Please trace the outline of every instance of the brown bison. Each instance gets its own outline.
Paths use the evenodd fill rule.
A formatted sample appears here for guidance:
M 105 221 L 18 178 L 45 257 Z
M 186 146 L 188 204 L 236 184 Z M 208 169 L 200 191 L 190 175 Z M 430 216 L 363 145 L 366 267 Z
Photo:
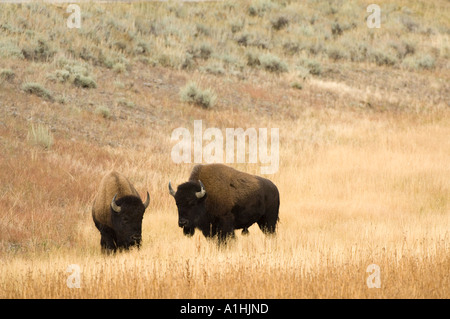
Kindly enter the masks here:
M 114 252 L 118 249 L 127 249 L 135 245 L 139 248 L 141 241 L 142 221 L 145 210 L 148 206 L 150 201 L 148 191 L 146 200 L 144 204 L 136 190 L 126 177 L 112 170 L 102 178 L 99 189 L 93 204 L 92 210 L 92 214 L 95 225 L 100 232 L 101 236 L 101 247 L 103 252 Z
M 198 227 L 206 237 L 211 237 L 217 234 L 219 243 L 223 242 L 228 236 L 234 236 L 234 229 L 243 229 L 243 234 L 247 234 L 250 226 L 256 222 L 261 230 L 267 234 L 275 233 L 278 219 L 280 201 L 278 189 L 270 180 L 242 172 L 221 164 L 208 164 L 206 165 L 197 165 L 193 168 L 188 182 L 179 185 L 175 193 L 169 181 L 169 192 L 175 199 L 179 214 L 178 225 L 183 228 L 184 235 L 192 236 Z

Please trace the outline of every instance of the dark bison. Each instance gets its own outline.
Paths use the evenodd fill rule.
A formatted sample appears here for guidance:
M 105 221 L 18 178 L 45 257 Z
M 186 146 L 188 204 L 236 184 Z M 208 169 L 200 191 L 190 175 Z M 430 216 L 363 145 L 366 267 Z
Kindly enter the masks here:
M 188 182 L 179 185 L 175 193 L 169 181 L 169 192 L 175 199 L 178 210 L 178 225 L 183 228 L 184 235 L 192 236 L 198 227 L 206 237 L 211 237 L 217 234 L 219 243 L 224 241 L 229 236 L 234 236 L 234 229 L 243 229 L 243 234 L 247 234 L 250 226 L 256 222 L 262 231 L 267 234 L 275 234 L 278 218 L 280 201 L 278 189 L 270 180 L 242 172 L 221 164 L 208 164 L 206 165 L 196 165 L 193 169 Z
M 102 178 L 99 189 L 93 204 L 92 210 L 92 214 L 95 225 L 100 232 L 101 236 L 101 247 L 103 252 L 114 252 L 118 249 L 127 249 L 135 245 L 139 247 L 141 242 L 142 222 L 144 213 L 149 204 L 150 200 L 148 192 L 146 201 L 143 203 L 136 190 L 126 177 L 112 170 Z

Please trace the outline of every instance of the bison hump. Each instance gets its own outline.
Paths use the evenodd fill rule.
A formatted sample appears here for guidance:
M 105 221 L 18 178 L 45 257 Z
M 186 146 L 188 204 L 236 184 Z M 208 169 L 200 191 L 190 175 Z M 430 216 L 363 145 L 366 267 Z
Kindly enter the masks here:
M 110 213 L 110 205 L 113 198 L 117 193 L 117 199 L 129 195 L 140 196 L 136 190 L 129 180 L 123 175 L 113 170 L 107 173 L 102 179 L 99 186 L 98 191 L 94 200 L 92 212 L 93 216 L 98 222 L 108 226 L 112 228 Z
M 260 182 L 256 176 L 248 174 L 222 164 L 208 164 L 204 165 L 196 165 L 191 174 L 190 181 L 196 181 L 201 180 L 204 185 L 208 195 L 207 200 L 208 211 L 213 211 L 214 215 L 222 215 L 228 213 L 237 204 L 246 202 L 260 192 L 261 186 Z

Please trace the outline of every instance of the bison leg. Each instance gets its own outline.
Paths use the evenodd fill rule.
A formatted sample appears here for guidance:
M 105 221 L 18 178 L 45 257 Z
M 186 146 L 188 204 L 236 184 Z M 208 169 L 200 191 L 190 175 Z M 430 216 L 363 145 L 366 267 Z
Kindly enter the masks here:
M 276 230 L 277 223 L 279 219 L 279 198 L 276 199 L 276 200 L 270 203 L 270 205 L 266 205 L 265 213 L 257 222 L 258 225 L 262 231 L 266 234 L 273 234 L 277 231 Z
M 101 241 L 100 239 L 101 249 L 102 253 L 108 253 L 115 252 L 117 248 L 116 242 L 116 238 L 114 230 L 108 226 L 105 225 L 97 221 L 94 216 L 94 218 L 93 219 L 96 227 L 99 231 L 101 235 Z
M 203 235 L 207 238 L 211 238 L 215 236 L 217 233 L 217 227 L 211 224 L 209 224 L 208 227 L 203 228 L 202 231 Z
M 229 239 L 234 239 L 235 237 L 235 235 L 234 230 L 228 232 L 223 230 L 218 233 L 218 244 L 220 245 L 222 245 L 226 244 Z
M 218 233 L 218 237 L 219 245 L 222 244 L 226 244 L 226 241 L 230 238 L 235 238 L 233 220 L 223 219 L 220 223 Z
M 269 215 L 265 215 L 258 220 L 257 223 L 260 229 L 266 234 L 274 234 L 276 231 L 276 227 L 278 220 L 278 214 L 271 214 Z
M 117 250 L 116 244 L 114 240 L 111 236 L 102 234 L 101 239 L 101 247 L 102 253 L 104 253 L 108 254 L 116 252 L 116 248 Z
M 100 230 L 101 236 L 101 241 L 100 241 L 102 253 L 106 253 L 107 254 L 111 253 L 116 252 L 117 246 L 116 242 L 116 238 L 114 230 L 107 226 L 103 225 L 102 226 Z

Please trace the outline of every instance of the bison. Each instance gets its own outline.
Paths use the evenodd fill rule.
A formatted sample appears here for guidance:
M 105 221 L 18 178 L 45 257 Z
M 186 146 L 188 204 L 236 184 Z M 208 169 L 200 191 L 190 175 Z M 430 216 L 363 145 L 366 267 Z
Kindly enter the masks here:
M 280 200 L 277 187 L 268 179 L 242 172 L 222 164 L 207 164 L 205 165 L 197 165 L 193 168 L 188 182 L 179 185 L 175 193 L 169 180 L 169 192 L 175 199 L 178 210 L 178 225 L 182 228 L 185 235 L 192 236 L 198 227 L 206 238 L 218 235 L 219 244 L 224 242 L 228 236 L 234 237 L 234 230 L 243 229 L 242 234 L 248 234 L 248 228 L 256 222 L 261 230 L 267 234 L 275 233 L 278 220 Z
M 142 221 L 144 213 L 150 202 L 149 192 L 147 192 L 147 200 L 143 203 L 137 191 L 127 178 L 115 171 L 111 171 L 102 178 L 99 189 L 94 201 L 92 209 L 92 215 L 96 228 L 100 231 L 101 237 L 101 245 L 102 251 L 107 253 L 114 252 L 118 249 L 128 249 L 133 246 L 139 247 L 141 243 Z

